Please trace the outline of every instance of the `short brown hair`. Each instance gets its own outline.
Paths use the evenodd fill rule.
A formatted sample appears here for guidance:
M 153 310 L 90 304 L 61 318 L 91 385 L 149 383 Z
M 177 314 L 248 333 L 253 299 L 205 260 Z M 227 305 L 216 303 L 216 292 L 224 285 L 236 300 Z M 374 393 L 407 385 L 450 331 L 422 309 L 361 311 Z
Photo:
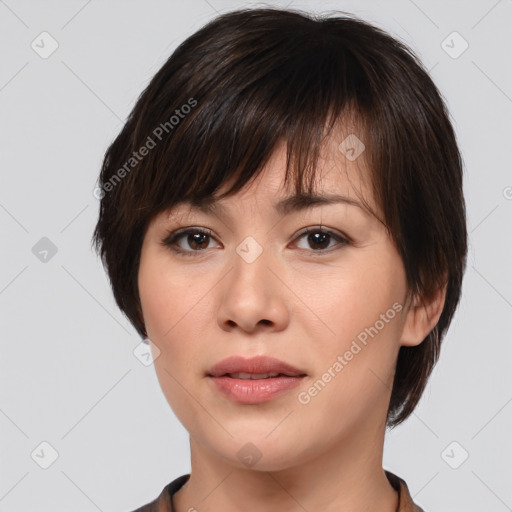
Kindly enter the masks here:
M 439 322 L 420 345 L 400 347 L 386 424 L 394 428 L 414 411 L 439 356 L 441 342 L 458 304 L 468 248 L 462 181 L 462 160 L 443 98 L 421 63 L 408 47 L 379 28 L 345 13 L 317 15 L 295 10 L 267 8 L 237 10 L 218 16 L 183 42 L 163 65 L 140 96 L 121 131 L 106 152 L 99 179 L 101 205 L 93 241 L 107 271 L 117 304 L 141 336 L 146 337 L 137 285 L 141 247 L 146 228 L 154 216 L 183 201 L 199 202 L 209 197 L 232 177 L 236 181 L 222 197 L 236 192 L 261 171 L 279 141 L 287 141 L 287 175 L 292 168 L 297 192 L 301 193 L 307 176 L 309 192 L 314 182 L 314 171 L 326 127 L 332 128 L 337 121 L 351 114 L 359 121 L 374 195 L 383 213 L 385 224 L 403 260 L 409 291 L 425 299 L 442 286 L 447 285 L 445 304 Z

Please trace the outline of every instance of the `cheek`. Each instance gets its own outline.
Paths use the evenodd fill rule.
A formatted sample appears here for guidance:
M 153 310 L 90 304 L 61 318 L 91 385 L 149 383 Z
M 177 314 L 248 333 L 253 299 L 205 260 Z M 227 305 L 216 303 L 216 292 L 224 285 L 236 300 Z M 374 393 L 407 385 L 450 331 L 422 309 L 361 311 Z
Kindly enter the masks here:
M 402 303 L 405 292 L 404 276 L 400 264 L 394 257 L 387 259 L 381 257 L 378 265 L 370 265 L 368 261 L 360 267 L 353 265 L 342 273 L 333 273 L 332 279 L 337 278 L 336 285 L 329 285 L 328 293 L 316 295 L 317 307 L 323 306 L 323 311 L 318 316 L 326 319 L 323 335 L 317 338 L 310 336 L 316 346 L 311 352 L 311 358 L 314 362 L 315 378 L 309 382 L 303 398 L 311 397 L 311 403 L 304 408 L 303 412 L 321 416 L 330 410 L 350 411 L 352 425 L 364 423 L 371 411 L 386 412 L 379 409 L 386 406 L 385 396 L 390 392 L 399 345 L 398 341 L 401 328 L 401 315 Z M 340 426 L 332 425 L 334 431 L 346 424 L 341 422 Z
M 402 305 L 405 295 L 405 276 L 402 263 L 397 253 L 389 247 L 355 251 L 352 257 L 345 260 L 343 266 L 332 267 L 327 273 L 323 268 L 322 273 L 299 282 L 301 286 L 297 294 L 307 307 L 300 316 L 308 319 L 308 329 L 311 334 L 315 333 L 326 348 L 330 346 L 339 350 L 347 345 L 361 333 L 378 322 L 377 327 L 381 327 L 384 321 L 386 336 L 380 337 L 396 337 L 400 326 L 396 304 Z M 380 319 L 384 314 L 384 320 Z
M 181 271 L 173 267 L 165 257 L 153 254 L 146 256 L 142 253 L 138 278 L 138 284 L 144 319 L 149 337 L 155 341 L 168 345 L 171 339 L 175 338 L 176 333 L 185 327 L 192 332 L 198 328 L 197 322 L 190 321 L 191 317 L 197 320 L 198 312 L 201 308 L 201 299 L 208 287 L 207 279 L 192 279 Z
M 205 309 L 206 300 L 200 300 L 205 294 L 204 288 L 208 289 L 208 283 L 199 279 L 190 282 L 190 276 L 186 277 L 172 269 L 167 261 L 159 261 L 153 254 L 151 258 L 141 257 L 138 282 L 143 314 L 148 337 L 158 350 L 153 349 L 153 355 L 158 354 L 154 361 L 154 368 L 163 393 L 172 409 L 178 418 L 189 426 L 200 420 L 194 407 L 190 407 L 190 396 L 187 391 L 193 389 L 193 384 L 201 369 L 197 365 L 201 355 L 201 341 L 207 328 L 204 324 L 212 324 Z
M 204 351 L 205 334 L 212 331 L 213 319 L 208 292 L 212 286 L 207 276 L 188 275 L 170 265 L 168 259 L 152 254 L 150 258 L 141 257 L 139 272 L 139 290 L 145 324 L 149 339 L 155 344 L 159 351 L 158 356 L 154 361 L 155 370 L 167 398 L 172 398 L 173 408 L 179 402 L 183 391 L 178 382 L 188 387 L 192 380 L 202 375 L 203 368 L 198 365 Z
M 405 277 L 400 258 L 392 251 L 374 251 L 362 257 L 362 253 L 342 269 L 335 269 L 325 283 L 329 282 L 327 293 L 318 291 L 314 294 L 320 318 L 325 319 L 322 336 L 314 337 L 310 330 L 310 338 L 316 341 L 311 357 L 315 364 L 315 381 L 309 384 L 316 388 L 311 390 L 313 395 L 320 389 L 316 398 L 312 399 L 312 408 L 306 407 L 307 412 L 316 410 L 318 414 L 333 408 L 352 412 L 353 416 L 362 420 L 370 410 L 378 408 L 391 388 L 394 369 L 398 352 L 401 327 L 401 308 L 405 293 Z

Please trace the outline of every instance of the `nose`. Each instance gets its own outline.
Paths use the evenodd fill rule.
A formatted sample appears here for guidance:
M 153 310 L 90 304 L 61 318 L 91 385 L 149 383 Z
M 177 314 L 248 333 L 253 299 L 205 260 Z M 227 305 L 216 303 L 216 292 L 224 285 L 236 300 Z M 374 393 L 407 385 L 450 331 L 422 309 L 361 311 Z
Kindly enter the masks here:
M 279 277 L 279 266 L 273 258 L 270 249 L 265 249 L 254 259 L 261 246 L 253 241 L 246 245 L 240 244 L 232 259 L 233 266 L 221 283 L 217 316 L 219 326 L 226 331 L 232 331 L 238 329 L 250 334 L 259 331 L 279 331 L 285 329 L 288 324 L 290 316 L 287 289 Z

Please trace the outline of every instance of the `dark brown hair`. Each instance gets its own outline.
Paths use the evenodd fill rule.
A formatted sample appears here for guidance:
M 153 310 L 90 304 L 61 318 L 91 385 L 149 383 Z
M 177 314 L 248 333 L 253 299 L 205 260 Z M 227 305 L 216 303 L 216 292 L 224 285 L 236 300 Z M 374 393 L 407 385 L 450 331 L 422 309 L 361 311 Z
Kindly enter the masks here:
M 409 48 L 377 27 L 344 13 L 316 15 L 294 10 L 269 8 L 236 10 L 217 17 L 183 42 L 163 65 L 140 96 L 122 130 L 106 152 L 97 189 L 101 204 L 93 241 L 107 271 L 117 304 L 141 336 L 147 336 L 142 316 L 137 281 L 141 247 L 146 228 L 155 215 L 183 201 L 198 202 L 213 195 L 220 186 L 233 179 L 233 186 L 222 197 L 236 192 L 261 171 L 279 140 L 287 143 L 286 182 L 291 168 L 297 193 L 313 190 L 315 165 L 326 133 L 342 119 L 354 118 L 362 128 L 356 133 L 366 146 L 364 156 L 376 201 L 382 211 L 383 219 L 403 260 L 410 294 L 428 299 L 440 286 L 447 285 L 445 305 L 438 324 L 419 346 L 400 348 L 387 419 L 389 428 L 398 425 L 411 414 L 420 398 L 439 355 L 441 341 L 458 304 L 466 261 L 467 237 L 462 181 L 462 161 L 444 100 L 420 62 Z

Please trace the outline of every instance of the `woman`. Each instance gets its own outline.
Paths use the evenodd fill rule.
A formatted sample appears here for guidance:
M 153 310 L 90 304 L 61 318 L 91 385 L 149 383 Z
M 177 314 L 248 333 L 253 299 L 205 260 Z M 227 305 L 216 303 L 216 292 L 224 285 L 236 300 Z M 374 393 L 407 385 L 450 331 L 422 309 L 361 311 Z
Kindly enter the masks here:
M 191 472 L 169 483 L 157 498 L 136 512 L 274 510 L 423 511 L 412 499 L 405 480 L 381 467 L 385 430 L 403 422 L 416 407 L 439 355 L 440 345 L 459 301 L 467 248 L 461 158 L 443 98 L 409 48 L 376 27 L 348 15 L 320 18 L 297 11 L 273 9 L 246 9 L 221 15 L 183 42 L 159 71 L 142 94 L 118 137 L 107 151 L 100 176 L 101 208 L 93 239 L 109 274 L 116 302 L 151 349 L 159 382 L 172 410 L 190 434 Z

